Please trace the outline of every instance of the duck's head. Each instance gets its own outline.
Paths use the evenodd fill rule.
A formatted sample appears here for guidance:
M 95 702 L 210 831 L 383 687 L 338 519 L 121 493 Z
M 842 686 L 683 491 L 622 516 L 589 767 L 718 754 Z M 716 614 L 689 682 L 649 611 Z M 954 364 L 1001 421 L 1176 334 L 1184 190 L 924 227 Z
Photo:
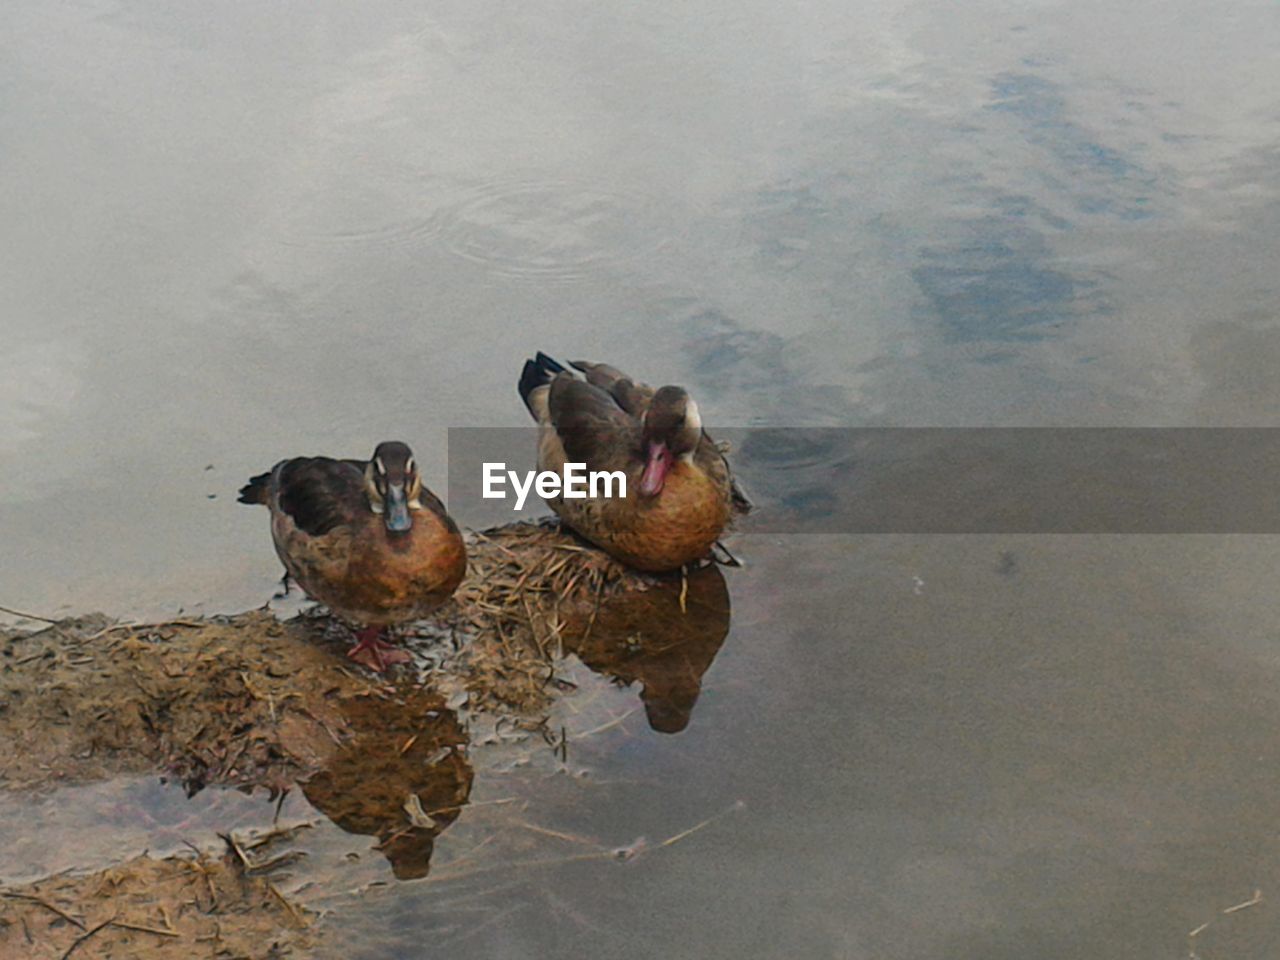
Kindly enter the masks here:
M 365 486 L 371 511 L 382 516 L 386 527 L 390 532 L 401 533 L 410 530 L 413 522 L 411 511 L 421 509 L 420 495 L 422 487 L 420 478 L 412 452 L 405 443 L 397 441 L 379 443 L 365 471 Z
M 642 442 L 646 463 L 641 479 L 639 489 L 642 496 L 655 496 L 662 491 L 667 474 L 677 459 L 691 460 L 702 435 L 702 424 L 697 406 L 684 389 L 677 386 L 664 386 L 656 392 L 643 418 Z

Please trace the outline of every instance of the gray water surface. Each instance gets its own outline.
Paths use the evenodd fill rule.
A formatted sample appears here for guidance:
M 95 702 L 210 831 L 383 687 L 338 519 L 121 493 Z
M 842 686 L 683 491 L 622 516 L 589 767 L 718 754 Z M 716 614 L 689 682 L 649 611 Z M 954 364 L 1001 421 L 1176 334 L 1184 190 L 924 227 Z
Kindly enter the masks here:
M 1280 405 L 1280 10 L 1271 2 L 778 3 L 537 4 L 7 2 L 0 46 L 0 535 L 0 603 L 50 616 L 98 610 L 129 618 L 260 606 L 279 576 L 262 515 L 234 504 L 236 486 L 288 454 L 362 455 L 393 435 L 412 443 L 433 487 L 444 490 L 446 428 L 522 425 L 514 379 L 531 352 L 606 360 L 647 380 L 687 384 L 709 423 L 733 426 L 1275 426 Z M 572 759 L 580 778 L 549 765 L 520 782 L 547 825 L 645 855 L 539 866 L 458 896 L 445 881 L 389 881 L 326 920 L 333 956 L 391 959 L 435 943 L 455 956 L 1051 958 L 1187 956 L 1187 932 L 1213 920 L 1193 945 L 1200 957 L 1270 956 L 1276 943 L 1280 774 L 1279 545 L 1273 537 L 758 536 L 734 542 L 747 566 L 726 572 L 733 621 L 683 733 L 654 733 L 638 709 Z M 436 839 L 436 865 L 484 840 L 479 805 Z M 502 798 L 507 772 L 478 770 L 472 802 Z M 773 464 L 762 497 L 786 494 L 786 465 Z M 1222 915 L 1261 888 L 1262 905 Z

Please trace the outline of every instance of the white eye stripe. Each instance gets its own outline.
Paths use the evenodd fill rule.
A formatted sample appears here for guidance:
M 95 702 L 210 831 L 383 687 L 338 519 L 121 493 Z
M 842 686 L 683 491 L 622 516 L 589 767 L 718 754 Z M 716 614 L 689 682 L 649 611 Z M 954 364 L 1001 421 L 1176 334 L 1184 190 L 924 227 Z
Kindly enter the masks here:
M 412 473 L 415 468 L 414 460 L 411 455 L 406 462 L 406 473 Z
M 698 407 L 696 403 L 692 398 L 687 398 L 686 407 L 685 421 L 688 428 L 692 430 L 701 430 L 702 424 Z
M 382 475 L 386 475 L 386 469 L 383 462 L 380 457 L 375 457 L 374 463 L 378 473 Z

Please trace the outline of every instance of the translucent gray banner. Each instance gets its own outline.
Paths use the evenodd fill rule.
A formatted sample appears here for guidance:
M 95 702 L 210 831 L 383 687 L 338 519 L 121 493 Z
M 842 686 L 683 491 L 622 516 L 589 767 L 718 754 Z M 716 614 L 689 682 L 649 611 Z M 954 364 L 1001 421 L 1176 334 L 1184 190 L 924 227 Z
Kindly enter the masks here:
M 730 443 L 730 462 L 756 508 L 736 525 L 740 532 L 780 534 L 967 533 L 1280 533 L 1280 428 L 755 428 L 708 430 L 716 440 Z M 450 428 L 448 507 L 463 524 L 481 526 L 548 512 L 534 491 L 518 513 L 509 481 L 504 499 L 483 498 L 484 463 L 499 463 L 521 475 L 534 468 L 536 434 L 533 428 Z

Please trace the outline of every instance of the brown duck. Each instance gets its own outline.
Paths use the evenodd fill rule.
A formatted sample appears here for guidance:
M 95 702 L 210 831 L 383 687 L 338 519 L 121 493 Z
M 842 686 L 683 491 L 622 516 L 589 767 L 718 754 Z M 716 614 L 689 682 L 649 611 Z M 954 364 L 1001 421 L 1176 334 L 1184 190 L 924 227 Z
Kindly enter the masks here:
M 425 616 L 449 599 L 466 571 L 465 543 L 441 502 L 422 484 L 410 447 L 398 441 L 380 443 L 369 461 L 332 459 L 323 457 L 282 460 L 268 473 L 253 477 L 239 492 L 239 502 L 268 506 L 275 548 L 288 573 L 311 598 L 324 604 L 336 615 L 361 627 L 349 656 L 380 671 L 392 663 L 408 661 L 408 654 L 381 639 L 386 627 Z
M 607 365 L 578 361 L 570 363 L 586 377 L 582 379 L 543 353 L 526 362 L 517 389 L 539 427 L 538 469 L 560 473 L 565 462 L 585 463 L 588 471 L 622 471 L 626 477 L 626 497 L 551 498 L 549 504 L 562 522 L 624 563 L 646 571 L 669 571 L 707 557 L 735 513 L 744 513 L 751 507 L 735 483 L 721 449 L 704 433 L 697 405 L 681 386 L 664 386 L 656 390 Z

